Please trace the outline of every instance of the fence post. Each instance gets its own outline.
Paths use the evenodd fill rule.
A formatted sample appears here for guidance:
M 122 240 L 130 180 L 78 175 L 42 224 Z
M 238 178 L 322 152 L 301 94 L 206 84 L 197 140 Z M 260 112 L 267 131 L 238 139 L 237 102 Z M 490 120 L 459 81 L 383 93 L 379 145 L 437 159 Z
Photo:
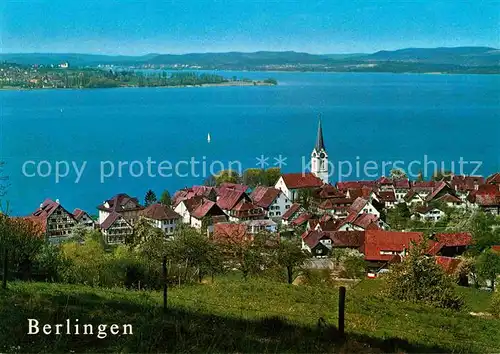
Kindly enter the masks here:
M 344 286 L 340 286 L 342 287 L 339 287 L 339 293 L 338 314 L 338 330 L 341 336 L 344 336 L 345 330 L 345 303 L 346 289 Z
M 166 256 L 164 256 L 163 259 L 162 271 L 163 275 L 163 310 L 166 314 L 167 306 L 167 273 Z
M 8 246 L 4 245 L 3 260 L 3 272 L 2 285 L 2 289 L 6 289 L 7 288 L 7 284 L 8 266 L 8 254 L 7 247 Z

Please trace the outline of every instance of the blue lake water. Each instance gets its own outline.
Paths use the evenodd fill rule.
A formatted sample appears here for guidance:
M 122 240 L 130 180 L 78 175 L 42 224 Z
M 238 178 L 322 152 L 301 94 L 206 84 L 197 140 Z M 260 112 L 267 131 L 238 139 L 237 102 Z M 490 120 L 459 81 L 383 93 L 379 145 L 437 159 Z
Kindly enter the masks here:
M 338 171 L 338 161 L 350 161 L 355 170 L 357 162 L 361 170 L 343 179 L 350 180 L 382 174 L 382 162 L 402 160 L 405 168 L 413 159 L 424 163 L 424 154 L 430 160 L 443 161 L 448 169 L 453 161 L 482 161 L 482 168 L 476 173 L 486 175 L 500 169 L 500 76 L 462 75 L 440 75 L 230 72 L 223 75 L 262 79 L 273 76 L 280 84 L 274 87 L 135 88 L 88 90 L 0 91 L 1 115 L 1 135 L 0 158 L 6 162 L 5 173 L 10 176 L 10 185 L 7 196 L 12 214 L 19 215 L 30 213 L 47 197 L 58 198 L 67 209 L 79 207 L 94 213 L 96 205 L 117 193 L 125 192 L 142 199 L 150 187 L 159 195 L 163 189 L 175 190 L 185 186 L 203 183 L 201 164 L 195 166 L 195 177 L 185 164 L 178 165 L 181 176 L 166 177 L 168 169 L 161 170 L 165 177 L 159 176 L 157 166 L 160 161 L 168 160 L 174 166 L 179 161 L 193 158 L 209 166 L 217 159 L 227 167 L 229 161 L 240 161 L 243 168 L 256 167 L 257 157 L 264 155 L 271 166 L 275 163 L 274 157 L 286 157 L 284 171 L 301 171 L 303 155 L 307 161 L 315 142 L 318 114 L 322 115 L 325 144 L 330 158 Z M 49 177 L 26 177 L 21 168 L 26 161 L 49 161 L 54 169 L 56 161 L 87 163 L 79 183 L 75 183 L 76 175 L 74 171 L 56 183 L 53 170 Z M 132 177 L 128 165 L 122 165 L 122 177 L 118 176 L 118 161 L 134 162 L 132 174 L 140 174 L 140 161 L 145 169 L 142 177 Z M 101 181 L 101 161 L 108 161 L 105 172 L 109 174 L 111 162 L 115 165 L 114 176 Z M 363 172 L 364 163 L 371 160 L 378 164 L 378 168 Z M 34 166 L 26 165 L 29 176 L 36 172 Z M 147 171 L 147 158 L 153 161 L 151 173 Z M 332 177 L 333 183 L 340 178 L 336 170 Z M 47 165 L 42 165 L 42 174 L 47 173 Z M 211 133 L 211 144 L 207 143 L 207 133 Z M 417 171 L 422 167 L 414 164 L 412 170 Z

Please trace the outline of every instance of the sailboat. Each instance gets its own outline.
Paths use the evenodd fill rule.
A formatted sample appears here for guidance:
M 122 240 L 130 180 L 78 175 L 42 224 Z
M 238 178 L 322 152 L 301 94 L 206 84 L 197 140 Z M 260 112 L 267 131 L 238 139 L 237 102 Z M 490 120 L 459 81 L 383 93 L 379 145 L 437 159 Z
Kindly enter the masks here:
M 211 142 L 211 138 L 210 133 L 208 133 L 207 138 L 207 142 L 210 143 Z

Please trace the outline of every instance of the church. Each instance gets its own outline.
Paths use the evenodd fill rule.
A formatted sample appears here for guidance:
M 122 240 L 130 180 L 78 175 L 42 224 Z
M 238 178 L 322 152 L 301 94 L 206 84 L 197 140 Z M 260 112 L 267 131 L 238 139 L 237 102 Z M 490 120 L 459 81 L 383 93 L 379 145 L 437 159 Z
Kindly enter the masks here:
M 311 154 L 311 172 L 302 171 L 304 172 L 282 174 L 274 186 L 283 192 L 292 202 L 297 199 L 299 191 L 307 189 L 317 188 L 329 183 L 328 162 L 328 155 L 324 143 L 321 120 L 320 120 L 318 124 L 316 143 Z

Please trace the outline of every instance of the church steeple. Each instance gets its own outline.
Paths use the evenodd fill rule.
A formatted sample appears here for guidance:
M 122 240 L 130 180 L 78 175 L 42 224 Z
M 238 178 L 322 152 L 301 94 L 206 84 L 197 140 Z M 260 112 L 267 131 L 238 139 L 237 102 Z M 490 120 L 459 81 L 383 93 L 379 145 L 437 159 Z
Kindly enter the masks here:
M 316 151 L 326 150 L 324 146 L 323 136 L 321 120 L 321 117 L 319 117 L 318 129 L 317 134 L 316 146 L 315 147 Z
M 316 143 L 311 155 L 311 172 L 317 177 L 321 179 L 324 183 L 328 183 L 328 156 L 325 148 L 322 129 L 322 125 L 321 118 L 319 118 L 317 134 Z

